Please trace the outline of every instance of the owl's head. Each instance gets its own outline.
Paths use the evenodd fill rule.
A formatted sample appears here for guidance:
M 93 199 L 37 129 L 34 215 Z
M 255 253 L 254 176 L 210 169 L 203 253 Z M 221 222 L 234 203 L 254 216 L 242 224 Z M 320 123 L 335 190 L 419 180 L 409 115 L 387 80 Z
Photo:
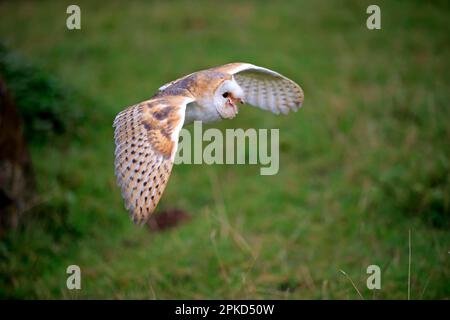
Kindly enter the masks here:
M 233 76 L 231 79 L 224 80 L 217 88 L 214 94 L 214 105 L 217 111 L 222 118 L 229 119 L 234 118 L 238 112 L 238 108 L 237 104 L 239 103 L 243 104 L 244 92 L 235 80 Z

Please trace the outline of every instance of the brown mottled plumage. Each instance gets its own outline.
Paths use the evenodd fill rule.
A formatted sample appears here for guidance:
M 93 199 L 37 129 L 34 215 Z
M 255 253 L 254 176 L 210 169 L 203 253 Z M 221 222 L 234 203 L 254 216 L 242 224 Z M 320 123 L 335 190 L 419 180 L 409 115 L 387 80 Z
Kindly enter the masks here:
M 170 105 L 170 100 L 153 99 L 128 108 L 117 115 L 114 123 L 115 131 L 116 154 L 115 168 L 119 186 L 121 186 L 126 208 L 130 211 L 133 219 L 137 224 L 145 221 L 155 208 L 164 190 L 172 168 L 177 141 L 172 138 L 174 134 L 177 138 L 183 124 L 184 112 L 180 106 L 185 104 L 186 99 L 181 97 L 174 97 L 172 102 L 179 105 Z
M 209 122 L 232 118 L 238 113 L 237 102 L 246 103 L 276 113 L 287 113 L 291 110 L 297 111 L 301 107 L 303 100 L 303 91 L 295 82 L 271 70 L 245 63 L 233 63 L 193 73 L 164 85 L 151 99 L 130 107 L 118 114 L 114 122 L 116 147 L 115 156 L 115 171 L 126 207 L 135 223 L 144 223 L 155 209 L 167 184 L 171 172 L 178 143 L 179 133 L 183 125 L 198 120 Z

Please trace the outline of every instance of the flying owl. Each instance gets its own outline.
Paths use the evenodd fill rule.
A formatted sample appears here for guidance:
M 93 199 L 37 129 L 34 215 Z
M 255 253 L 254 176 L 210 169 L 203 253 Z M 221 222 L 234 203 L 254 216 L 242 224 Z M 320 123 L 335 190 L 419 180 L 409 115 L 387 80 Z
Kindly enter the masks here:
M 125 206 L 135 223 L 145 223 L 156 207 L 167 184 L 173 165 L 177 149 L 180 130 L 183 126 L 197 120 L 207 123 L 234 118 L 238 112 L 238 103 L 245 103 L 277 114 L 281 113 L 286 114 L 291 110 L 297 111 L 301 107 L 304 97 L 302 89 L 295 82 L 272 70 L 246 63 L 233 63 L 192 73 L 162 86 L 155 95 L 148 100 L 129 107 L 117 115 L 113 125 L 116 148 L 115 153 L 115 174 L 125 202 Z

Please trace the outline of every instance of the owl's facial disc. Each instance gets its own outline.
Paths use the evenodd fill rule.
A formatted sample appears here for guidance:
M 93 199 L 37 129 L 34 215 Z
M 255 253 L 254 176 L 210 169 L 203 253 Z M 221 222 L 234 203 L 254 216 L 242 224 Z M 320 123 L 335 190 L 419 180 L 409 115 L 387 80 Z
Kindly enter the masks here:
M 218 101 L 216 108 L 220 116 L 225 119 L 234 118 L 238 112 L 238 108 L 237 103 L 244 103 L 243 98 L 244 94 L 243 91 L 233 78 L 232 80 L 225 80 L 218 90 L 217 90 L 220 96 L 216 98 Z

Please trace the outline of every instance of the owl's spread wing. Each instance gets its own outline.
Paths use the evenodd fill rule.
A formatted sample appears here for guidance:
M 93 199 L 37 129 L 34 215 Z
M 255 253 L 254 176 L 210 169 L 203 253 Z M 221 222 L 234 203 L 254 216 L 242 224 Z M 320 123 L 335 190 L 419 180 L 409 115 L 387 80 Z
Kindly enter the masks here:
M 158 91 L 163 91 L 169 87 L 170 86 L 188 77 L 192 75 L 194 73 L 189 73 L 191 74 L 186 75 L 175 80 L 169 82 L 165 84 L 160 87 L 159 87 Z
M 286 114 L 291 110 L 297 111 L 301 107 L 304 97 L 303 91 L 297 83 L 278 73 L 269 69 L 246 63 L 233 63 L 214 68 L 217 71 L 232 74 L 237 82 L 244 91 L 245 96 L 244 98 L 246 103 L 277 114 L 281 113 Z
M 115 151 L 115 172 L 118 184 L 121 188 L 126 207 L 135 223 L 142 223 L 147 220 L 156 207 L 165 188 L 171 172 L 177 148 L 179 134 L 184 122 L 186 105 L 194 100 L 190 97 L 178 96 L 164 96 L 151 99 L 130 107 L 118 114 L 114 121 L 116 150 Z

